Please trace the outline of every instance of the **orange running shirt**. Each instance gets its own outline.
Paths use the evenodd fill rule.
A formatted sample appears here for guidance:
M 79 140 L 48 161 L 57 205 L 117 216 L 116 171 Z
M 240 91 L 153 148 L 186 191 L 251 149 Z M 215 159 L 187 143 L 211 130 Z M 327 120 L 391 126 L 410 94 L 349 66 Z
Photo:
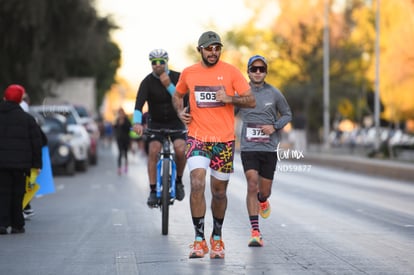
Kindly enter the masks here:
M 223 86 L 227 95 L 234 96 L 235 94 L 242 95 L 246 94 L 250 88 L 249 84 L 239 70 L 232 65 L 225 62 L 219 61 L 214 67 L 204 67 L 200 62 L 184 69 L 181 74 L 178 82 L 176 86 L 176 91 L 183 95 L 189 92 L 189 96 L 190 112 L 192 116 L 192 120 L 188 126 L 188 135 L 198 140 L 206 142 L 225 142 L 235 140 L 234 125 L 235 120 L 234 115 L 234 108 L 233 104 L 225 104 L 215 100 L 215 92 Z

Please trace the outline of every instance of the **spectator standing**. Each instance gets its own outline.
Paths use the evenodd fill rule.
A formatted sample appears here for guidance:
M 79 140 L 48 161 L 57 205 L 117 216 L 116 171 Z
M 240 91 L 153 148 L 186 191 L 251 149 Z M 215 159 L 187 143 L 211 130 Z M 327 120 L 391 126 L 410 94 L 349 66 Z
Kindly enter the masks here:
M 30 100 L 30 99 L 29 95 L 25 92 L 23 96 L 22 100 L 20 104 L 20 106 L 25 112 L 29 112 Z
M 27 92 L 25 91 L 23 95 L 22 102 L 21 100 L 20 106 L 25 112 L 29 112 L 30 104 L 30 98 Z M 24 207 L 23 212 L 24 219 L 28 219 L 35 215 L 34 209 L 32 207 L 30 202 Z M 33 182 L 35 181 L 38 175 L 38 173 L 37 169 L 31 169 L 29 179 Z M 42 137 L 42 146 L 47 146 L 47 142 L 48 142 L 47 138 L 43 131 L 40 129 Z
M 8 234 L 8 227 L 11 227 L 11 233 L 25 233 L 25 223 L 22 210 L 22 205 L 25 189 L 26 176 L 30 175 L 30 169 L 35 168 L 39 170 L 42 168 L 42 138 L 40 129 L 34 118 L 23 110 L 19 105 L 26 90 L 20 85 L 13 84 L 7 87 L 4 93 L 3 101 L 0 104 L 0 234 Z

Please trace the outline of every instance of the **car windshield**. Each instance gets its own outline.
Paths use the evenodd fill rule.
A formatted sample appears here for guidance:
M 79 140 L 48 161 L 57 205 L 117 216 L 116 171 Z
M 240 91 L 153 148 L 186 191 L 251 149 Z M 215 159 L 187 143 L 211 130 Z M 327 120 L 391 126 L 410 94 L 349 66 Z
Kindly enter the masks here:
M 42 126 L 41 127 L 45 134 L 56 134 L 63 133 L 65 132 L 64 127 L 64 125 L 57 120 L 53 119 L 45 119 L 45 120 Z
M 87 111 L 85 107 L 81 106 L 75 106 L 75 108 L 80 117 L 83 118 L 89 117 L 89 113 Z
M 63 110 L 62 111 L 58 110 L 56 110 L 55 109 L 54 114 L 58 114 L 64 116 L 66 119 L 66 123 L 70 125 L 77 124 L 76 120 L 74 116 L 71 112 Z

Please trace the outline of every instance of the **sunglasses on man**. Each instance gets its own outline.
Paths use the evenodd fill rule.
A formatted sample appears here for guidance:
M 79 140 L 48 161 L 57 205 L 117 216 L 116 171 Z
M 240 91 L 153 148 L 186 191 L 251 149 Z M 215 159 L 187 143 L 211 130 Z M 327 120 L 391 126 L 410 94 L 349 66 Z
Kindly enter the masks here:
M 222 46 L 218 45 L 211 45 L 207 47 L 200 46 L 200 48 L 201 48 L 207 51 L 212 52 L 213 50 L 217 52 L 220 51 L 221 51 Z
M 252 73 L 256 73 L 258 71 L 261 73 L 265 73 L 267 71 L 266 68 L 267 67 L 261 66 L 253 66 L 249 67 L 249 72 Z
M 155 66 L 156 65 L 165 65 L 166 63 L 167 62 L 163 59 L 152 59 L 151 62 L 151 64 Z

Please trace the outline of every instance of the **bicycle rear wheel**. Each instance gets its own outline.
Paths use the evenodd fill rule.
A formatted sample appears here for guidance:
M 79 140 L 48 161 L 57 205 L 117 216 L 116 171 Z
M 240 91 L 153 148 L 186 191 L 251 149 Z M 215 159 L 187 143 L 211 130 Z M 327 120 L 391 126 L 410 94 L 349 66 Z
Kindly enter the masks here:
M 170 194 L 170 164 L 171 160 L 169 159 L 164 159 L 162 165 L 162 194 L 161 199 L 162 221 L 162 232 L 163 236 L 168 234 L 169 220 L 169 216 Z

